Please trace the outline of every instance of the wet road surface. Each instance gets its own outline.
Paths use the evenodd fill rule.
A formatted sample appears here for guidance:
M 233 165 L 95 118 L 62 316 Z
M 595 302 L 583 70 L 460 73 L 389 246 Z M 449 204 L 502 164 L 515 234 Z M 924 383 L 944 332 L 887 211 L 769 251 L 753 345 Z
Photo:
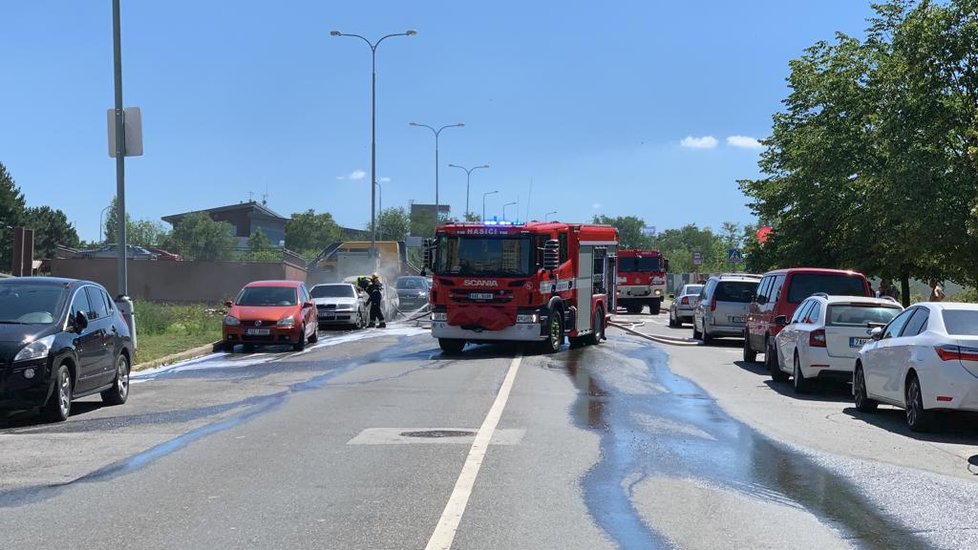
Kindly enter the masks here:
M 395 325 L 387 331 L 331 334 L 305 353 L 222 354 L 136 375 L 129 404 L 102 408 L 95 399 L 79 402 L 69 422 L 48 425 L 21 414 L 0 418 L 0 541 L 3 548 L 74 547 L 84 548 L 157 547 L 424 548 L 432 536 L 472 446 L 520 349 L 512 346 L 469 346 L 462 356 L 445 357 L 423 329 Z M 920 528 L 850 474 L 864 465 L 845 454 L 814 455 L 732 407 L 677 371 L 696 361 L 708 368 L 731 363 L 731 347 L 675 349 L 609 329 L 609 340 L 600 346 L 565 349 L 553 356 L 524 356 L 454 535 L 455 548 L 616 548 L 720 547 L 867 548 L 966 547 L 971 540 L 961 527 L 974 508 L 948 514 L 951 530 Z M 963 499 L 969 495 L 965 481 L 941 477 L 934 486 Z M 774 414 L 793 415 L 795 403 L 786 401 Z M 949 503 L 922 499 L 937 510 Z M 657 321 L 644 328 L 660 331 Z

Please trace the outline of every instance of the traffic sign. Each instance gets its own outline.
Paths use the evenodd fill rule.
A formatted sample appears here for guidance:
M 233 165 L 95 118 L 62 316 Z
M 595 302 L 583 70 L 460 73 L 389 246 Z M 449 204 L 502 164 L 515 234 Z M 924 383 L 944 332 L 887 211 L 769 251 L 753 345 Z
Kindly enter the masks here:
M 651 237 L 656 235 L 656 227 L 654 226 L 644 226 L 642 232 L 644 236 L 647 236 Z
M 737 248 L 729 248 L 728 251 L 728 262 L 735 264 L 743 262 L 743 257 L 741 249 Z
M 693 265 L 697 266 L 702 265 L 703 261 L 702 257 L 702 253 L 699 251 L 694 251 L 692 254 L 692 261 Z

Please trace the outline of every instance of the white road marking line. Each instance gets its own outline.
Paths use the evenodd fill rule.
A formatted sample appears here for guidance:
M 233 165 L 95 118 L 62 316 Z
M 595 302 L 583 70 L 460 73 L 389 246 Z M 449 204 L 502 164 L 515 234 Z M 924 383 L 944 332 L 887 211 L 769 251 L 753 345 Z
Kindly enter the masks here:
M 508 399 L 523 357 L 518 354 L 512 361 L 495 400 L 477 434 L 447 504 L 425 550 L 446 550 L 450 549 L 469 499 L 478 473 Z

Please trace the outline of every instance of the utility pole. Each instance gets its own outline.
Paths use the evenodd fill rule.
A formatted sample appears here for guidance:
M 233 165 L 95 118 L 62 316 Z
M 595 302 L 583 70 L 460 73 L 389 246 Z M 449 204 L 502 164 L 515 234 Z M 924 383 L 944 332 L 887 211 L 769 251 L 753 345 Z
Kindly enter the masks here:
M 127 284 L 127 252 L 125 182 L 125 133 L 122 86 L 121 31 L 120 0 L 113 0 L 113 40 L 114 62 L 114 78 L 115 142 L 117 198 L 118 277 L 118 293 L 122 296 L 128 295 Z

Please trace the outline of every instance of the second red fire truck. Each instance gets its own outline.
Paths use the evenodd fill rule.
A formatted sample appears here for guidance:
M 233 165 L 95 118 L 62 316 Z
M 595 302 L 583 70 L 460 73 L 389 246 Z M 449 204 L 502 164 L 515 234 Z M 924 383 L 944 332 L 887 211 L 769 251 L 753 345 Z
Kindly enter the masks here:
M 664 259 L 661 253 L 655 250 L 631 250 L 620 250 L 618 254 L 618 272 L 617 287 L 618 305 L 625 308 L 630 313 L 640 313 L 644 306 L 648 306 L 651 314 L 656 315 L 660 313 L 662 302 L 666 292 L 666 273 L 668 269 L 668 261 Z
M 450 224 L 437 226 L 435 239 L 427 245 L 426 266 L 432 270 L 433 286 L 430 295 L 432 310 L 432 334 L 446 353 L 458 353 L 469 343 L 508 342 L 531 342 L 546 354 L 559 350 L 566 337 L 576 344 L 598 344 L 604 337 L 607 316 L 614 312 L 618 231 L 611 226 L 549 222 L 517 224 L 487 222 Z

